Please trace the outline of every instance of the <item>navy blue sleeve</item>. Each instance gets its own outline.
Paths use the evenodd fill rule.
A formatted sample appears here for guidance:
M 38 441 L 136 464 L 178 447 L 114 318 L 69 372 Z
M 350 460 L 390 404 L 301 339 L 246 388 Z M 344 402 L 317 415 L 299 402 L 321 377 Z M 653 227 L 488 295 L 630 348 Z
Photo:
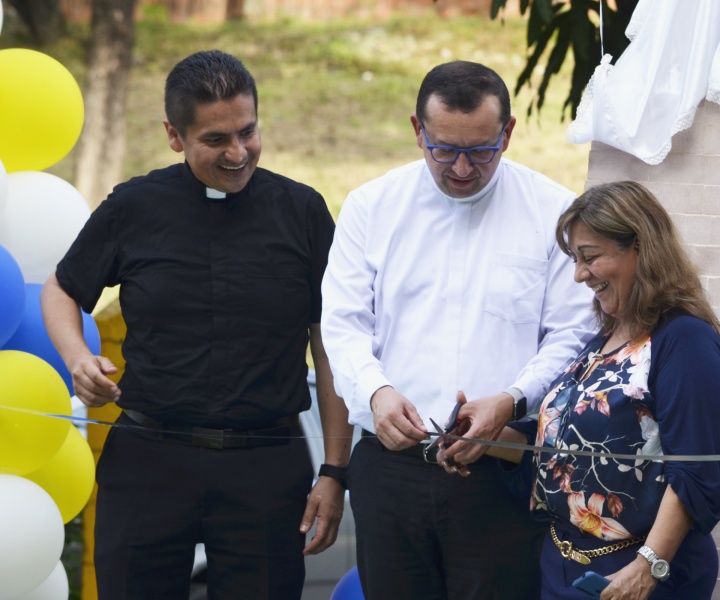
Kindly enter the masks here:
M 720 454 L 720 337 L 710 325 L 694 317 L 679 316 L 660 326 L 652 336 L 651 361 L 648 384 L 656 403 L 655 416 L 658 423 L 663 451 L 667 455 L 678 454 L 703 455 Z M 708 534 L 720 520 L 720 462 L 679 462 L 670 460 L 666 464 L 665 477 L 692 517 L 696 528 Z
M 529 501 L 531 493 L 532 484 L 535 476 L 534 455 L 532 451 L 524 451 L 520 464 L 515 464 L 501 459 L 495 458 L 499 471 L 500 478 L 508 488 L 512 495 L 516 498 Z M 507 426 L 525 435 L 527 445 L 534 445 L 536 439 L 538 422 L 533 419 L 525 418 L 519 421 L 510 422 Z

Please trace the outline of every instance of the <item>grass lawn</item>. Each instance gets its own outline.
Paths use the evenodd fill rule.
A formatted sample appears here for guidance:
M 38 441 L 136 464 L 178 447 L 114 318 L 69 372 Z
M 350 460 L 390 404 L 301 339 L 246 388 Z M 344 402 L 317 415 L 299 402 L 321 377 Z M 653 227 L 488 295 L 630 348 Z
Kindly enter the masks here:
M 480 61 L 503 75 L 512 93 L 525 56 L 525 20 L 514 18 L 502 22 L 476 17 L 441 18 L 431 12 L 421 17 L 398 17 L 382 22 L 343 20 L 311 24 L 294 21 L 254 24 L 234 22 L 219 26 L 168 25 L 162 14 L 148 14 L 138 26 L 128 110 L 128 146 L 123 171 L 126 178 L 179 160 L 179 156 L 169 149 L 161 121 L 164 115 L 162 96 L 165 76 L 177 61 L 196 50 L 218 48 L 242 58 L 258 81 L 263 152 L 260 165 L 312 185 L 322 193 L 335 216 L 349 190 L 393 167 L 421 157 L 409 120 L 421 79 L 432 66 L 456 58 Z M 569 86 L 569 68 L 550 89 L 541 115 L 526 116 L 533 92 L 526 89 L 513 99 L 513 111 L 518 120 L 507 156 L 542 172 L 580 194 L 586 180 L 589 145 L 568 145 L 564 137 L 570 114 L 561 123 L 561 108 Z M 71 38 L 43 51 L 61 61 L 83 85 L 82 42 L 88 30 L 76 27 Z M 10 25 L 0 37 L 0 47 L 28 46 L 19 27 Z M 72 183 L 73 153 L 48 170 Z

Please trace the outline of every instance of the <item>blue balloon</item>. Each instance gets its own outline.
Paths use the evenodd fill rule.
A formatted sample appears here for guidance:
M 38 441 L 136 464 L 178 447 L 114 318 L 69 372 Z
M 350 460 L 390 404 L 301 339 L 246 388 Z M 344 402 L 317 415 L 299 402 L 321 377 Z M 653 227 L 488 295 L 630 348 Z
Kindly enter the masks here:
M 352 567 L 340 580 L 334 589 L 330 600 L 364 600 L 364 596 L 362 590 L 357 567 Z
M 33 354 L 43 359 L 58 371 L 68 388 L 70 395 L 74 395 L 72 383 L 72 378 L 61 357 L 51 342 L 43 321 L 40 304 L 40 293 L 42 289 L 42 284 L 25 284 L 25 305 L 21 317 L 20 323 L 13 334 L 2 347 L 3 350 L 19 350 Z M 98 328 L 92 316 L 83 311 L 82 315 L 84 338 L 92 353 L 96 355 L 100 353 L 100 337 Z
M 0 348 L 13 335 L 19 325 L 22 318 L 25 301 L 25 284 L 21 269 L 10 252 L 0 245 Z

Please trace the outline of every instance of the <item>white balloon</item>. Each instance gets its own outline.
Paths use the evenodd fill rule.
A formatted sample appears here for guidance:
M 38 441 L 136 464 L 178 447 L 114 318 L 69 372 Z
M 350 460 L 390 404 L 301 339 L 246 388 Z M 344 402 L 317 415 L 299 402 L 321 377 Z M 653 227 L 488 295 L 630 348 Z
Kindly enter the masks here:
M 0 474 L 0 558 L 0 600 L 14 600 L 18 597 L 31 591 L 48 579 L 60 559 L 64 542 L 64 527 L 60 511 L 48 493 L 35 483 L 16 475 Z
M 90 209 L 82 195 L 71 184 L 56 176 L 45 172 L 24 171 L 7 174 L 8 192 L 4 209 L 0 214 L 0 242 L 14 257 L 21 269 L 26 283 L 44 283 L 48 276 L 55 271 L 56 265 L 64 255 L 89 217 Z
M 2 28 L 3 16 L 3 12 L 2 3 L 0 0 L 0 32 Z
M 86 419 L 88 416 L 87 406 L 74 394 L 71 399 L 72 416 L 79 419 L 74 421 L 74 424 L 83 436 L 87 440 L 87 423 L 82 419 Z
M 12 600 L 68 600 L 69 596 L 69 584 L 67 574 L 62 562 L 58 562 L 55 568 L 47 579 L 37 587 L 26 594 L 14 597 Z
M 2 214 L 6 202 L 8 190 L 7 174 L 2 160 L 0 160 L 0 214 Z M 1 25 L 1 19 L 2 17 L 1 8 L 0 9 L 0 27 Z

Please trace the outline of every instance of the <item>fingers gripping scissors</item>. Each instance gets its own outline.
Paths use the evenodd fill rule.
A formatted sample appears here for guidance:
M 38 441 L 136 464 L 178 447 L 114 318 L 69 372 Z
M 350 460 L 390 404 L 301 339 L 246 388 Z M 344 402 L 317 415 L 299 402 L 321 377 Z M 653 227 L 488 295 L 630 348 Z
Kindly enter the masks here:
M 447 448 L 452 444 L 452 440 L 448 437 L 459 425 L 462 420 L 458 420 L 458 412 L 463 404 L 456 403 L 449 418 L 447 427 L 443 429 L 431 418 L 429 419 L 437 432 L 428 432 L 428 435 L 437 436 L 432 443 L 425 445 L 423 451 L 426 462 L 437 462 L 428 459 L 428 452 L 434 448 Z M 449 465 L 454 465 L 452 459 L 448 458 L 447 461 Z

